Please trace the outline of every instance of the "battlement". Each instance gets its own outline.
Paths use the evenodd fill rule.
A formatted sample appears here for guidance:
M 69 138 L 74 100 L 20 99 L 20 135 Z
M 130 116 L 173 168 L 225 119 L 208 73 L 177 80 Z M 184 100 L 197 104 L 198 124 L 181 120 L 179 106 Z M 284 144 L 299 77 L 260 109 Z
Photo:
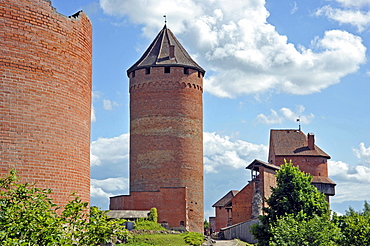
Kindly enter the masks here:
M 168 87 L 181 88 L 189 88 L 198 90 L 202 92 L 203 92 L 203 90 L 202 86 L 197 85 L 193 83 L 194 84 L 182 82 L 164 81 L 160 81 L 162 82 L 158 82 L 140 83 L 135 84 L 137 85 L 130 86 L 129 92 L 136 89 L 144 89 L 147 87 L 163 87 L 170 88 Z

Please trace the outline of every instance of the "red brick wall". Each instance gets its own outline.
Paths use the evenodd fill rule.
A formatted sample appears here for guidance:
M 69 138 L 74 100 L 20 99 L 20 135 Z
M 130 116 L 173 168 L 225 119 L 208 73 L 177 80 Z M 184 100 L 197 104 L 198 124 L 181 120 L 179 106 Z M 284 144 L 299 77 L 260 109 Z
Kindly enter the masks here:
M 250 219 L 251 219 L 252 213 L 252 201 L 255 189 L 255 183 L 256 182 L 252 181 L 247 185 L 242 189 L 242 190 L 238 192 L 232 200 L 233 209 L 232 212 L 232 224 L 235 224 L 246 221 Z
M 110 198 L 110 210 L 149 210 L 154 207 L 157 208 L 158 214 L 158 223 L 166 222 L 170 224 L 168 225 L 175 228 L 180 227 L 180 223 L 182 220 L 187 228 L 189 224 L 187 206 L 187 189 L 182 187 L 183 188 L 162 188 L 155 192 L 131 192 L 131 195 L 128 195 L 113 197 Z
M 155 67 L 150 69 L 150 74 L 146 74 L 146 69 L 135 70 L 135 77 L 130 73 L 130 191 L 157 191 L 162 187 L 188 187 L 189 225 L 190 230 L 203 233 L 203 129 L 202 86 L 203 76 L 195 70 L 189 68 L 189 74 L 184 74 L 184 67 L 170 67 L 170 73 L 164 73 L 164 67 Z
M 276 156 L 274 164 L 279 166 L 283 164 L 284 164 L 284 158 L 289 162 L 291 159 L 294 165 L 295 166 L 299 166 L 300 170 L 310 174 L 314 176 L 321 176 L 328 177 L 328 175 L 327 158 L 323 157 L 307 156 Z
M 86 15 L 81 13 L 75 18 L 70 18 L 57 13 L 49 1 L 43 0 L 0 1 L 0 137 L 0 174 L 5 175 L 12 166 L 16 168 L 23 181 L 36 182 L 39 187 L 53 189 L 52 196 L 58 204 L 65 204 L 72 192 L 77 192 L 83 201 L 89 201 L 90 195 L 90 169 L 89 160 L 91 97 L 92 29 L 91 23 Z
M 216 214 L 215 223 L 215 232 L 219 232 L 221 228 L 227 227 L 228 226 L 228 222 L 232 217 L 232 212 L 227 210 L 225 207 L 215 207 L 215 216 Z

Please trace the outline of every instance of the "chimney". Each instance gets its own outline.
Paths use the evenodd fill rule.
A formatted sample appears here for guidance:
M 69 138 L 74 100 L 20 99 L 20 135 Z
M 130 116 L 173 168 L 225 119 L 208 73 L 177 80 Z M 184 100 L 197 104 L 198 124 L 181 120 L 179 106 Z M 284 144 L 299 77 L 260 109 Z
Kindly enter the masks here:
M 315 135 L 312 133 L 308 133 L 308 147 L 310 150 L 314 150 L 315 148 Z
M 175 45 L 170 45 L 169 58 L 171 59 L 175 58 Z

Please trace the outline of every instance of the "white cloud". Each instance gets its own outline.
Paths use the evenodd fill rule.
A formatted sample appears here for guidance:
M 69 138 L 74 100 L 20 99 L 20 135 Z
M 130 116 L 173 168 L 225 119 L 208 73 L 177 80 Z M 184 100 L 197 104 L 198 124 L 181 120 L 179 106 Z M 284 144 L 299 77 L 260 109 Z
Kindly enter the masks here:
M 95 179 L 91 179 L 91 186 L 97 188 L 97 187 L 102 189 L 105 191 L 111 191 L 109 192 L 124 190 L 128 188 L 128 179 L 123 177 L 120 177 L 116 178 L 109 178 L 102 180 Z
M 328 5 L 323 7 L 316 11 L 316 15 L 320 16 L 321 15 L 325 16 L 328 18 L 338 22 L 341 24 L 348 24 L 357 27 L 358 31 L 361 32 L 370 25 L 370 12 L 368 11 L 362 11 L 358 9 L 344 9 L 332 8 L 332 7 Z
M 118 103 L 114 101 L 112 102 L 111 100 L 105 99 L 103 101 L 103 106 L 105 110 L 107 110 L 112 111 L 114 106 L 118 106 Z
M 293 14 L 298 11 L 298 7 L 296 2 L 294 2 L 292 9 L 290 13 Z
M 357 166 L 353 166 L 343 162 L 339 161 L 328 161 L 329 167 L 329 177 L 337 183 L 336 190 L 336 194 L 332 199 L 331 197 L 332 202 L 340 203 L 346 201 L 361 201 L 366 200 L 366 198 L 370 197 L 370 189 L 364 188 L 370 186 L 370 168 L 362 165 Z
M 254 159 L 266 159 L 267 155 L 268 147 L 264 145 L 259 145 L 250 143 L 240 140 L 231 141 L 229 136 L 222 136 L 215 133 L 204 132 L 204 167 L 206 173 L 217 173 L 219 168 L 223 166 L 227 166 L 236 169 L 240 168 L 244 168 L 250 164 Z
M 102 188 L 93 186 L 94 185 L 90 185 L 90 196 L 93 198 L 103 198 L 110 199 L 108 198 L 114 195 L 112 193 L 108 193 L 103 190 Z
M 90 166 L 98 166 L 104 164 L 108 164 L 125 162 L 125 164 L 128 160 L 129 148 L 128 150 L 129 140 L 129 134 L 123 134 L 119 136 L 111 138 L 100 138 L 97 140 L 92 142 L 90 147 L 91 155 L 90 153 L 91 161 Z
M 353 151 L 356 157 L 364 164 L 370 166 L 370 146 L 367 148 L 366 148 L 364 143 L 363 142 L 359 144 L 359 148 L 358 149 L 354 148 L 353 147 Z
M 299 117 L 300 119 L 301 124 L 309 124 L 313 120 L 315 116 L 312 113 L 307 115 L 303 115 L 304 110 L 305 112 L 305 107 L 302 105 L 298 105 L 295 111 L 292 110 L 288 108 L 282 108 L 279 110 L 280 114 L 276 111 L 270 108 L 271 114 L 269 115 L 260 114 L 256 117 L 259 122 L 266 124 L 281 124 L 286 120 L 296 122 Z
M 96 120 L 95 109 L 93 105 L 91 108 L 91 122 L 96 122 Z
M 368 0 L 332 0 L 335 1 L 343 5 L 344 6 L 349 7 L 353 6 L 351 7 L 359 7 L 370 6 L 370 1 Z
M 143 25 L 143 33 L 152 40 L 163 25 L 163 20 L 157 17 L 167 13 L 168 25 L 190 52 L 198 52 L 191 55 L 203 66 L 213 73 L 204 80 L 206 90 L 216 96 L 233 98 L 241 95 L 263 93 L 271 90 L 275 91 L 301 95 L 318 92 L 334 84 L 339 83 L 341 78 L 358 70 L 360 65 L 366 62 L 366 50 L 361 38 L 345 31 L 333 30 L 325 32 L 323 37 L 314 37 L 311 47 L 296 46 L 288 41 L 287 37 L 278 33 L 273 25 L 269 24 L 267 20 L 269 13 L 264 5 L 264 0 L 243 1 L 233 0 L 228 1 L 216 0 L 209 1 L 193 0 L 163 0 L 157 1 L 135 0 L 100 0 L 100 4 L 105 13 L 113 15 L 125 16 L 134 23 Z

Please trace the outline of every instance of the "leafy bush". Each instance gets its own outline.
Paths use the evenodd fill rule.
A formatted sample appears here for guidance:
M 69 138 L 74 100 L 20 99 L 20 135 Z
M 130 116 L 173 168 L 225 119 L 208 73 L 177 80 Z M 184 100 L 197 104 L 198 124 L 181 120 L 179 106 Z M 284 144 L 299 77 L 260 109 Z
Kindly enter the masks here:
M 15 170 L 11 170 L 8 176 L 0 179 L 0 245 L 93 245 L 97 243 L 105 243 L 110 242 L 116 238 L 123 239 L 128 236 L 128 232 L 124 227 L 121 220 L 114 220 L 107 222 L 107 217 L 105 213 L 93 206 L 89 213 L 88 203 L 84 203 L 76 196 L 63 208 L 57 206 L 48 195 L 51 193 L 51 189 L 44 189 L 36 188 L 34 184 L 20 183 Z M 57 209 L 63 209 L 62 213 L 57 213 Z
M 149 213 L 148 220 L 150 221 L 154 221 L 152 222 L 158 223 L 158 216 L 157 209 L 155 208 L 151 208 L 150 211 L 150 215 Z
M 148 220 L 144 219 L 138 219 L 135 223 L 134 229 L 139 230 L 153 230 L 157 231 L 164 230 L 166 229 L 161 226 L 161 225 L 153 221 Z
M 204 237 L 201 233 L 191 232 L 186 232 L 188 233 L 184 233 L 184 238 L 185 242 L 191 245 L 196 246 L 201 245 L 204 241 Z

